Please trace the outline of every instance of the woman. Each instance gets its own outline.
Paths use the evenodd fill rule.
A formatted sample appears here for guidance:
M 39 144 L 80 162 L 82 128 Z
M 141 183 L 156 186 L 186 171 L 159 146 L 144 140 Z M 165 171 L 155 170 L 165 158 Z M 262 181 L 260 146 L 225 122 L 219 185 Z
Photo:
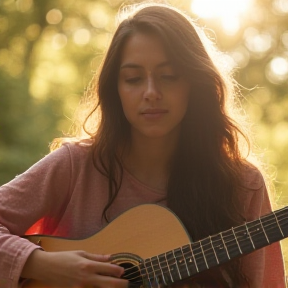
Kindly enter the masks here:
M 87 237 L 94 234 L 127 209 L 145 203 L 155 203 L 168 206 L 181 219 L 193 240 L 198 240 L 256 218 L 271 211 L 268 195 L 262 175 L 246 158 L 239 142 L 249 140 L 235 121 L 237 115 L 235 107 L 232 111 L 235 94 L 232 80 L 217 62 L 217 57 L 197 27 L 183 14 L 175 9 L 162 5 L 144 5 L 139 8 L 119 25 L 110 45 L 98 78 L 91 83 L 89 96 L 98 95 L 98 100 L 82 127 L 90 135 L 90 139 L 66 144 L 47 156 L 24 173 L 0 188 L 0 248 L 0 287 L 17 287 L 19 278 L 30 278 L 57 285 L 71 287 L 86 285 L 97 287 L 127 287 L 127 281 L 121 278 L 123 268 L 109 263 L 110 255 L 95 255 L 80 251 L 56 252 L 44 252 L 36 245 L 16 235 L 23 235 L 32 224 L 34 232 L 78 239 Z M 183 284 L 190 287 L 285 287 L 283 263 L 279 242 L 205 273 Z M 99 128 L 93 122 L 95 114 L 101 111 Z M 89 130 L 89 123 L 95 125 Z

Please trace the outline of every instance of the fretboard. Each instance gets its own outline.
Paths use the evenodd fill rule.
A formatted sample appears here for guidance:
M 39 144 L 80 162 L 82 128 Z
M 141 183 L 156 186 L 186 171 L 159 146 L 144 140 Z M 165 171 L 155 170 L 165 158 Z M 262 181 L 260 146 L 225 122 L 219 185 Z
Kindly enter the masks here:
M 144 281 L 144 287 L 152 287 L 158 284 L 168 285 L 193 276 L 201 272 L 225 263 L 239 256 L 248 254 L 256 250 L 285 238 L 288 236 L 288 206 L 260 218 L 231 229 L 193 243 L 188 244 L 178 248 L 145 260 L 141 265 L 141 275 Z

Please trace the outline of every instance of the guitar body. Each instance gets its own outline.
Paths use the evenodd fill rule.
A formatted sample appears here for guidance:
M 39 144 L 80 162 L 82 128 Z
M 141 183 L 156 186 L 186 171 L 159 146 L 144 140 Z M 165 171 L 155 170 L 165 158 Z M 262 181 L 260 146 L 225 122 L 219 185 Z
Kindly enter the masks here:
M 182 246 L 190 242 L 190 239 L 184 227 L 175 214 L 166 208 L 158 205 L 150 204 L 146 204 L 135 207 L 125 212 L 113 221 L 102 230 L 96 234 L 88 238 L 80 240 L 71 240 L 63 238 L 37 235 L 24 236 L 30 241 L 41 246 L 46 251 L 51 252 L 62 251 L 83 250 L 90 253 L 101 254 L 115 254 L 115 258 L 112 262 L 119 265 L 124 266 L 128 263 L 137 266 L 137 262 L 157 255 Z M 48 286 L 33 280 L 29 280 L 22 285 L 21 288 L 47 288 Z M 53 287 L 49 286 L 50 288 L 57 288 Z
M 125 268 L 125 274 L 121 277 L 131 281 L 134 287 L 146 288 L 168 286 L 179 281 L 195 276 L 199 273 L 223 264 L 233 259 L 247 254 L 288 237 L 288 207 L 283 208 L 265 215 L 260 218 L 207 237 L 196 242 L 192 243 L 184 227 L 175 214 L 166 208 L 152 204 L 148 204 L 135 207 L 125 212 L 98 233 L 88 238 L 80 240 L 74 240 L 62 238 L 37 235 L 25 237 L 32 242 L 41 245 L 45 251 L 55 252 L 60 251 L 83 250 L 90 253 L 111 255 L 111 262 Z M 21 288 L 59 288 L 61 287 L 49 286 L 33 280 L 29 280 L 22 283 Z

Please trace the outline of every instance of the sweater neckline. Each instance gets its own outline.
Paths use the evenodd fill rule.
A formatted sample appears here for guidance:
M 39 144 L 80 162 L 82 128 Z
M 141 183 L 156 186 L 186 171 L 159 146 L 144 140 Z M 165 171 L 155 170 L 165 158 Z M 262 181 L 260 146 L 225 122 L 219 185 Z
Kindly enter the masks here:
M 165 195 L 167 194 L 165 189 L 159 189 L 151 187 L 145 184 L 128 171 L 125 167 L 123 167 L 123 171 L 129 179 L 137 185 L 143 187 L 145 189 L 157 194 L 161 195 Z

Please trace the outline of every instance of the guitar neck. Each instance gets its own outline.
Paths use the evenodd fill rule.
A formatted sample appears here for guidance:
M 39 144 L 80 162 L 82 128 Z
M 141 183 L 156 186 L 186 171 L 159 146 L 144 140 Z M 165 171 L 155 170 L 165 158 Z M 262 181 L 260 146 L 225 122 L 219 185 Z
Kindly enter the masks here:
M 258 219 L 209 237 L 199 241 L 185 245 L 176 249 L 167 252 L 148 259 L 144 260 L 141 266 L 142 275 L 148 287 L 151 287 L 151 281 L 169 285 L 180 280 L 185 279 L 216 266 L 220 265 L 240 256 L 245 255 L 285 238 L 288 236 L 288 207 L 287 207 L 271 213 Z

